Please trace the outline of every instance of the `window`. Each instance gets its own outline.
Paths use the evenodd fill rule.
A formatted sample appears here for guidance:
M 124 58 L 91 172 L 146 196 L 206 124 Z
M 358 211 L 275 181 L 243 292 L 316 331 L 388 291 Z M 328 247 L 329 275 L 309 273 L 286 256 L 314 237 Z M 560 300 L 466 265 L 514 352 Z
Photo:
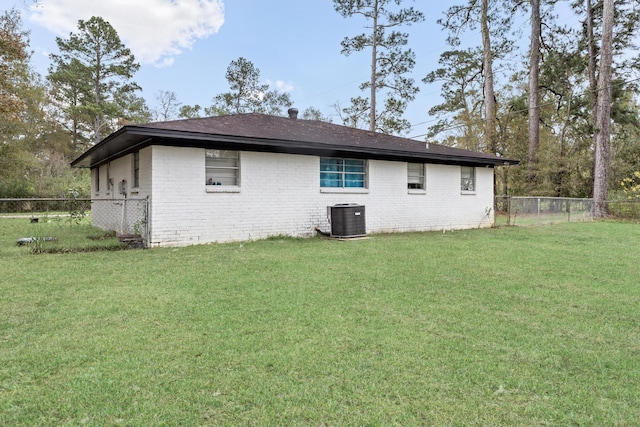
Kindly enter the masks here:
M 95 174 L 95 192 L 99 192 L 100 190 L 100 170 L 98 166 L 97 168 L 93 169 L 93 170 Z
M 133 187 L 138 189 L 139 185 L 139 151 L 133 153 Z
M 107 163 L 106 167 L 107 189 L 106 188 L 107 194 L 108 194 L 114 191 L 114 182 L 112 176 L 111 178 L 110 169 L 110 163 Z
M 407 175 L 408 189 L 425 189 L 425 169 L 424 164 L 414 163 L 407 163 Z
M 461 191 L 468 191 L 472 192 L 475 191 L 475 167 L 469 167 L 461 166 Z
M 341 188 L 366 188 L 366 160 L 335 158 L 320 158 L 320 183 L 321 187 Z
M 227 186 L 239 186 L 239 151 L 217 150 L 205 150 L 206 165 L 206 185 Z

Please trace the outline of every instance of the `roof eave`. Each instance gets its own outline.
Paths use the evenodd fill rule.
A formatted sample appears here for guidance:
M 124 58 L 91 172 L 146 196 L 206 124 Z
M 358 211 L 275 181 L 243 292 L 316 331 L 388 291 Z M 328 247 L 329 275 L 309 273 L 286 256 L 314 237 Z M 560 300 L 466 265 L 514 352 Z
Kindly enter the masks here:
M 88 150 L 72 162 L 70 166 L 84 168 L 92 168 L 147 145 L 187 146 L 207 148 L 208 143 L 225 145 L 229 149 L 235 149 L 247 151 L 275 152 L 327 156 L 340 156 L 370 158 L 383 160 L 410 161 L 422 160 L 426 162 L 446 164 L 463 164 L 481 166 L 493 166 L 514 165 L 519 164 L 518 160 L 496 157 L 472 156 L 429 152 L 427 148 L 424 153 L 380 148 L 361 147 L 286 140 L 236 136 L 176 130 L 153 129 L 134 125 L 129 125 L 121 128 Z M 131 139 L 136 143 L 118 148 L 114 141 Z M 107 150 L 106 154 L 98 161 L 92 161 L 94 157 L 100 150 Z M 115 149 L 109 152 L 110 145 L 114 145 Z

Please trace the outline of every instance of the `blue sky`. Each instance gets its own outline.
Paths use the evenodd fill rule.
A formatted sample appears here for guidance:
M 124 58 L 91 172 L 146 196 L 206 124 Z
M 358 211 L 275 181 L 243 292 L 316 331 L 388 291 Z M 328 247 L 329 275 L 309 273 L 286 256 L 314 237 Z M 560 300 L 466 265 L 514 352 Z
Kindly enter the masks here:
M 158 91 L 174 91 L 181 103 L 209 106 L 214 96 L 229 89 L 224 75 L 230 62 L 240 57 L 248 58 L 261 72 L 261 80 L 282 91 L 288 91 L 300 112 L 311 105 L 339 122 L 332 104 L 348 105 L 351 97 L 365 94 L 357 87 L 369 77 L 370 52 L 355 53 L 348 57 L 341 54 L 340 41 L 346 36 L 353 36 L 365 31 L 366 21 L 356 18 L 344 18 L 335 11 L 331 0 L 134 0 L 114 0 L 98 2 L 94 0 L 41 0 L 37 6 L 25 6 L 22 0 L 16 0 L 8 3 L 22 10 L 24 28 L 30 30 L 31 48 L 34 52 L 32 63 L 38 71 L 45 76 L 49 62 L 48 55 L 57 51 L 55 36 L 66 37 L 77 28 L 77 20 L 99 15 L 111 23 L 142 65 L 135 79 L 143 89 L 143 95 L 151 108 L 157 105 L 155 98 Z M 405 5 L 413 5 L 425 14 L 426 21 L 403 29 L 410 34 L 409 45 L 416 54 L 416 65 L 413 75 L 421 90 L 404 115 L 415 126 L 407 136 L 423 135 L 434 120 L 426 115 L 429 108 L 440 102 L 438 85 L 426 85 L 420 81 L 427 73 L 437 67 L 440 53 L 447 49 L 446 34 L 436 22 L 453 0 L 439 2 L 408 1 Z M 466 43 L 480 45 L 479 35 L 470 34 Z

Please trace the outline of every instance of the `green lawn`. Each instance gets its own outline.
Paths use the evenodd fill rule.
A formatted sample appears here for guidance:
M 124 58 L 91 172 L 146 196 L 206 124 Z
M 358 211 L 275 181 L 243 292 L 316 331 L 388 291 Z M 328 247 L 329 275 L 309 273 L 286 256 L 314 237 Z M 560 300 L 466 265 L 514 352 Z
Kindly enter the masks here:
M 253 242 L 165 249 L 30 255 L 26 250 L 15 250 L 0 223 L 0 274 L 0 425 L 23 426 L 75 425 L 108 426 L 190 425 L 313 426 L 542 426 L 638 426 L 640 386 L 640 224 L 606 222 L 575 223 L 541 227 L 516 227 L 441 233 L 381 235 L 354 241 L 275 239 Z
M 90 225 L 91 220 L 89 216 L 74 221 L 67 216 L 55 216 L 39 216 L 39 223 L 31 223 L 29 217 L 0 218 L 0 257 L 28 253 L 62 253 L 67 252 L 109 250 L 123 249 L 125 246 L 116 238 L 115 233 L 110 233 Z M 23 238 L 36 239 L 30 244 L 18 246 L 17 241 Z

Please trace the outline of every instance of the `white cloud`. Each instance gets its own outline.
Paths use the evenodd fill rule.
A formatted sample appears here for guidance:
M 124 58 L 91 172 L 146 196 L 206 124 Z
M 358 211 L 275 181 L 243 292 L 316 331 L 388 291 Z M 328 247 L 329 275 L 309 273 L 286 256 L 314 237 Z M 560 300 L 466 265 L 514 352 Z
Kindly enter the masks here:
M 139 62 L 153 64 L 157 66 L 168 66 L 172 64 L 174 57 L 186 49 L 190 49 L 198 39 L 203 39 L 217 32 L 224 23 L 224 6 L 221 0 L 101 0 L 97 1 L 81 0 L 39 0 L 38 5 L 31 8 L 33 21 L 64 38 L 69 36 L 69 33 L 77 31 L 78 19 L 87 20 L 93 16 L 100 16 L 114 27 L 124 44 L 131 49 Z
M 283 92 L 291 92 L 293 91 L 295 87 L 292 83 L 288 83 L 281 80 L 277 80 L 274 84 L 278 91 Z M 271 87 L 272 82 L 271 81 L 267 81 Z

